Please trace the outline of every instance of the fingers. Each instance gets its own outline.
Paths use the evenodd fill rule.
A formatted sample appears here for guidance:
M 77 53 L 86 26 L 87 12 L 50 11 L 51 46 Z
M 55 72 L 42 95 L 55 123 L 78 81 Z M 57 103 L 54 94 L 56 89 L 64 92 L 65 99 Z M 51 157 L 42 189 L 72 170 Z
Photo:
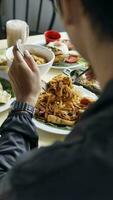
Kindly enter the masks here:
M 8 72 L 8 74 L 10 81 L 15 82 L 15 70 L 14 72 L 13 67 L 11 67 Z
M 26 49 L 24 53 L 25 56 L 25 60 L 28 65 L 31 69 L 32 71 L 36 71 L 38 67 L 37 66 L 33 58 L 27 50 Z
M 27 73 L 31 73 L 32 70 L 31 69 L 24 58 L 17 49 L 16 46 L 15 46 L 13 50 L 14 55 L 14 59 L 11 67 L 11 71 L 15 70 L 14 71 L 16 70 L 17 71 L 20 73 L 22 73 L 22 70 L 24 74 L 24 72 Z
M 25 67 L 25 66 L 28 67 L 29 67 L 29 69 L 33 70 L 31 71 L 36 71 L 37 70 L 37 66 L 34 60 L 30 54 L 27 50 L 24 52 L 24 59 L 23 57 L 19 52 L 17 49 L 16 45 L 13 49 L 14 59 L 16 65 L 18 65 L 18 63 Z
M 14 60 L 17 62 L 23 62 L 23 58 L 21 54 L 19 52 L 16 46 L 14 46 L 13 51 L 14 56 Z
M 9 71 L 8 74 L 10 81 L 10 83 L 14 92 L 15 92 L 16 82 L 15 82 L 13 74 Z
M 14 62 L 18 64 L 22 64 L 23 66 L 27 64 L 26 63 L 23 57 L 17 49 L 15 45 L 13 49 L 14 58 Z
M 9 76 L 11 84 L 15 93 L 15 95 L 18 101 L 27 102 L 32 105 L 35 106 L 36 101 L 37 99 L 37 95 L 39 95 L 40 91 L 40 76 L 39 71 L 37 65 L 31 56 L 28 52 L 25 52 L 25 56 L 23 57 L 19 52 L 15 46 L 13 50 L 15 59 L 13 61 L 12 65 L 9 70 Z
M 17 47 L 15 45 L 13 49 L 14 58 L 18 57 L 16 55 L 17 51 Z

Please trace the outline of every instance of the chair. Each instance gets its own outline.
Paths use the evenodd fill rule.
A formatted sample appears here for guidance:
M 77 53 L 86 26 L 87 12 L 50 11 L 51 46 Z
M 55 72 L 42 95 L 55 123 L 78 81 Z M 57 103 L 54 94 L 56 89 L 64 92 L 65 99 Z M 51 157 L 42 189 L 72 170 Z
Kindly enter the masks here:
M 35 1 L 35 5 L 37 6 L 37 21 L 35 18 L 36 23 L 35 30 L 31 30 L 31 29 L 30 27 L 31 32 L 30 30 L 30 35 L 39 34 L 44 32 L 40 31 L 41 19 L 43 12 L 45 12 L 44 9 L 45 9 L 44 6 L 45 3 L 49 3 L 51 7 L 51 15 L 50 20 L 48 24 L 48 26 L 45 30 L 53 29 L 52 28 L 53 26 L 55 21 L 56 15 L 54 7 L 55 6 L 54 1 L 50 0 L 37 0 L 39 1 Z M 30 26 L 29 22 L 30 17 L 29 14 L 30 16 L 31 2 L 33 6 L 33 0 L 25 0 L 24 2 L 23 0 L 23 5 L 25 2 L 25 17 L 21 20 L 25 20 Z M 19 3 L 19 1 L 17 0 L 12 0 L 12 16 L 10 16 L 10 20 L 11 18 L 15 19 L 20 17 L 17 17 L 17 3 Z M 3 22 L 1 20 L 1 16 L 0 18 L 0 29 L 1 27 L 0 33 L 5 32 L 5 23 L 3 26 Z M 50 13 L 43 13 L 48 15 Z M 1 2 L 6 0 L 0 0 Z M 11 0 L 10 1 L 11 3 Z
M 0 38 L 2 38 L 2 18 L 1 13 L 1 8 L 0 10 L 0 34 L 1 32 L 0 36 L 1 36 Z M 0 9 L 1 7 L 1 1 L 3 0 L 0 0 Z

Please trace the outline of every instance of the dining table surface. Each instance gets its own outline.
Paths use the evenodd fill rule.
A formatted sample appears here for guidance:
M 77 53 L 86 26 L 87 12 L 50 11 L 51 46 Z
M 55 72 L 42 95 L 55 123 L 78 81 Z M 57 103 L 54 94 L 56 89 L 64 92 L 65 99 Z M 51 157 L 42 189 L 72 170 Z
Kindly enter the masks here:
M 39 146 L 47 146 L 52 144 L 57 141 L 63 141 L 66 135 L 65 134 L 61 134 L 51 133 L 47 131 L 42 130 L 38 128 L 37 129 L 37 133 L 39 137 Z M 42 35 L 29 36 L 26 42 L 26 44 L 40 44 L 46 41 L 45 40 L 44 34 L 40 34 Z M 43 79 L 46 81 L 48 81 L 53 77 L 56 75 L 61 74 L 63 72 L 62 69 L 54 69 L 52 67 L 46 75 L 44 75 Z M 7 117 L 9 112 L 9 109 L 6 110 L 2 112 L 0 112 L 0 125 L 2 125 L 2 124 Z M 2 39 L 4 40 L 0 40 L 0 49 L 7 49 L 7 39 Z M 63 39 L 67 39 L 68 37 L 67 33 L 62 31 L 61 36 Z

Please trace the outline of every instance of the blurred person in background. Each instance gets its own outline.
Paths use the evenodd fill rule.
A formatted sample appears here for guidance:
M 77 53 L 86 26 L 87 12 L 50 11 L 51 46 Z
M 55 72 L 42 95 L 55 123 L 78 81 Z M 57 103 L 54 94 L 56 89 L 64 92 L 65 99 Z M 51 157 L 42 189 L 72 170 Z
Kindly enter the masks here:
M 14 47 L 14 61 L 9 73 L 11 82 L 16 95 L 16 101 L 13 106 L 12 110 L 6 120 L 3 124 L 0 131 L 1 135 L 0 142 L 0 200 L 50 200 L 75 199 L 80 200 L 84 199 L 91 200 L 108 200 L 113 199 L 113 91 L 113 7 L 113 0 L 56 0 L 60 13 L 65 25 L 66 30 L 70 37 L 72 42 L 77 48 L 81 55 L 87 59 L 91 64 L 97 79 L 100 83 L 102 90 L 101 98 L 89 109 L 84 113 L 81 119 L 70 134 L 67 137 L 64 142 L 58 142 L 51 146 L 43 148 L 37 149 L 38 139 L 34 125 L 32 121 L 33 114 L 36 101 L 40 92 L 40 77 L 38 69 L 28 52 L 25 53 L 24 59 Z

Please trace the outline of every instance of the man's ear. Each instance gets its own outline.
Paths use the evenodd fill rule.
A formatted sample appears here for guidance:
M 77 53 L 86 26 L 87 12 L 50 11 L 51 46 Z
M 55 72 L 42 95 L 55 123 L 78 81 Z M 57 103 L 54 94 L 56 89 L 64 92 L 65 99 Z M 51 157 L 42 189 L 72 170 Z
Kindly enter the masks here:
M 80 20 L 81 9 L 81 5 L 80 0 L 63 0 L 60 2 L 62 2 L 63 18 L 64 22 L 66 25 L 70 25 L 77 24 Z

